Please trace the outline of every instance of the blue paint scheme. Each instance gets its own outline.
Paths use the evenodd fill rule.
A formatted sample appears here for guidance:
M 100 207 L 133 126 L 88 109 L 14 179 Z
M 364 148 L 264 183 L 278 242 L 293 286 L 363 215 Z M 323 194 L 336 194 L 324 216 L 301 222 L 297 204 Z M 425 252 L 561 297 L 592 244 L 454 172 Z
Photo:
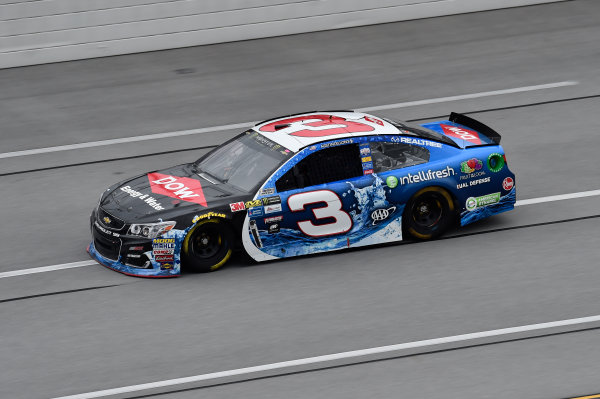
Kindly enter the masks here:
M 415 145 L 421 140 L 421 146 L 430 151 L 430 161 L 425 163 L 341 181 L 282 192 L 276 192 L 282 199 L 282 211 L 251 218 L 256 224 L 262 246 L 259 250 L 269 255 L 280 258 L 379 243 L 402 240 L 402 213 L 408 200 L 422 188 L 434 185 L 447 189 L 455 198 L 461 226 L 492 215 L 513 209 L 516 198 L 514 183 L 515 177 L 506 164 L 498 171 L 494 172 L 488 168 L 488 157 L 493 153 L 504 154 L 501 145 L 491 145 L 491 139 L 479 134 L 483 145 L 464 148 L 464 140 L 452 138 L 461 148 L 441 143 L 420 139 L 410 144 Z M 307 205 L 304 211 L 290 212 L 288 198 L 294 194 L 318 190 L 331 190 L 340 198 L 343 210 L 352 217 L 352 227 L 349 231 L 325 237 L 311 237 L 301 231 L 298 222 L 309 221 L 318 224 L 312 209 L 326 207 L 324 202 Z M 269 178 L 262 188 L 275 188 L 275 182 L 302 159 L 321 148 L 330 148 L 332 143 L 352 141 L 364 150 L 366 143 L 376 141 L 399 142 L 399 136 L 376 135 L 340 139 L 309 146 L 301 150 Z M 471 211 L 466 209 L 466 201 L 471 197 L 477 197 L 500 192 L 500 202 L 477 208 Z M 390 209 L 395 209 L 384 222 L 375 224 L 370 215 L 375 209 Z M 278 232 L 270 233 L 265 218 L 282 215 Z M 448 121 L 422 125 L 444 134 L 440 124 L 462 126 Z M 392 189 L 384 183 L 389 176 L 398 178 L 398 185 Z M 466 165 L 462 170 L 460 165 L 470 160 L 479 168 L 471 171 Z M 513 186 L 508 190 L 503 190 L 504 178 L 512 178 Z M 252 242 L 256 244 L 251 232 L 244 232 L 250 235 Z M 371 155 L 364 151 L 361 156 Z M 256 195 L 259 199 L 267 196 Z
M 117 260 L 112 260 L 104 257 L 95 249 L 93 240 L 89 247 L 88 252 L 93 259 L 105 266 L 119 272 L 130 275 L 146 277 L 176 277 L 180 275 L 181 263 L 181 247 L 188 232 L 195 224 L 183 230 L 172 229 L 159 237 L 160 239 L 171 238 L 175 239 L 175 247 L 173 252 L 174 258 L 174 262 L 157 262 L 154 258 L 153 251 L 149 251 L 144 253 L 150 260 L 152 267 L 151 269 L 147 269 L 130 266 L 124 263 L 122 257 Z M 172 268 L 164 269 L 167 264 L 172 265 Z

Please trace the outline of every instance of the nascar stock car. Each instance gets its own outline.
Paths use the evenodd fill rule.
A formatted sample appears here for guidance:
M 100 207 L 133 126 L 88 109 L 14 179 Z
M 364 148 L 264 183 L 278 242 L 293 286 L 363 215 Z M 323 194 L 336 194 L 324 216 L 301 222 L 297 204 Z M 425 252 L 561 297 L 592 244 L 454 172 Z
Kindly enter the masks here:
M 104 191 L 91 216 L 92 241 L 88 248 L 89 254 L 102 265 L 126 274 L 150 277 L 176 277 L 184 270 L 204 272 L 217 270 L 225 264 L 235 249 L 243 249 L 255 262 L 409 239 L 426 240 L 435 238 L 454 226 L 463 226 L 491 215 L 513 209 L 516 200 L 515 177 L 508 167 L 498 132 L 463 114 L 452 113 L 448 120 L 417 125 L 352 111 L 305 113 L 264 121 L 212 150 L 194 162 L 143 174 L 114 185 Z

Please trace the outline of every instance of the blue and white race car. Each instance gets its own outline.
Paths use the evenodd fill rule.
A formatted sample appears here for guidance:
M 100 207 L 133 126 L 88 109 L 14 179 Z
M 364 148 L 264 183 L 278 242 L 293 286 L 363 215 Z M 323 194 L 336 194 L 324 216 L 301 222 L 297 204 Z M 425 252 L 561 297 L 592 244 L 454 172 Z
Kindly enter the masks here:
M 185 270 L 207 272 L 221 268 L 236 249 L 244 250 L 253 260 L 262 261 L 397 241 L 405 239 L 427 240 L 436 238 L 453 227 L 462 226 L 491 215 L 513 209 L 516 199 L 514 174 L 508 168 L 498 133 L 485 125 L 464 115 L 452 113 L 448 120 L 417 125 L 352 111 L 304 113 L 265 121 L 212 150 L 195 162 L 143 174 L 112 186 L 103 193 L 91 216 L 92 242 L 88 248 L 90 255 L 103 265 L 126 274 L 150 277 L 173 277 Z

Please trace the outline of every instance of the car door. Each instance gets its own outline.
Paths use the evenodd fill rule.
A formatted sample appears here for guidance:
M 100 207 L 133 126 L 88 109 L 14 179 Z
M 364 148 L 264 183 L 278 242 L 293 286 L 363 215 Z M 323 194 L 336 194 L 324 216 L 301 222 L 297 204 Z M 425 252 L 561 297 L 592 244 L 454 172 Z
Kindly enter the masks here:
M 254 246 L 263 252 L 275 257 L 286 257 L 325 251 L 347 247 L 349 243 L 347 236 L 355 226 L 356 202 L 352 194 L 352 187 L 359 187 L 372 180 L 369 175 L 365 176 L 361 161 L 359 145 L 352 139 L 346 139 L 311 146 L 298 154 L 281 169 L 264 187 L 274 187 L 265 191 L 269 195 L 260 195 L 256 197 L 263 202 L 262 214 L 258 217 L 250 217 L 248 225 L 250 237 Z

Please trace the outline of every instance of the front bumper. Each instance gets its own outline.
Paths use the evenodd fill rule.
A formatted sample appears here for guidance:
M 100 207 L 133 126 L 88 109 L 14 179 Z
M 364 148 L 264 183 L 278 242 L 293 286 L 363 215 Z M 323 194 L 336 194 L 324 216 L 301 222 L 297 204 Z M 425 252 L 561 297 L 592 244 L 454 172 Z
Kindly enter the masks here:
M 131 266 L 122 262 L 122 257 L 121 256 L 116 260 L 109 259 L 101 255 L 96 249 L 93 240 L 88 247 L 87 250 L 91 257 L 103 266 L 124 274 L 132 276 L 146 277 L 161 278 L 176 277 L 180 275 L 180 267 L 179 262 L 167 265 L 159 263 L 153 260 L 150 260 L 151 268 L 140 268 Z

